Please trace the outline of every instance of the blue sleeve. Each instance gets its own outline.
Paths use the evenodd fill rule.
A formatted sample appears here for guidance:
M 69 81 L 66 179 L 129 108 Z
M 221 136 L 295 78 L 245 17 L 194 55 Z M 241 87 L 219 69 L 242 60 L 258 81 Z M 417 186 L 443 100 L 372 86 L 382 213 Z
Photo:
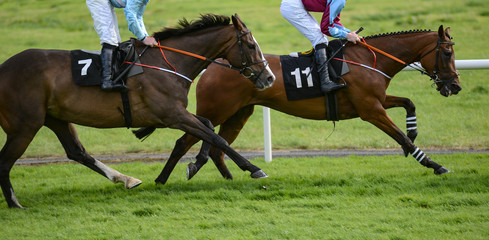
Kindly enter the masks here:
M 127 0 L 126 7 L 125 5 L 124 11 L 128 26 L 129 30 L 135 35 L 137 39 L 141 40 L 148 36 L 143 20 L 143 15 L 146 6 L 149 0 Z
M 337 38 L 346 39 L 347 34 L 352 31 L 342 26 L 338 25 L 335 24 L 334 27 L 330 27 L 329 30 L 330 35 L 333 37 Z
M 341 12 L 345 6 L 346 2 L 346 0 L 330 0 L 330 6 L 329 11 L 330 9 L 329 16 L 329 23 L 334 23 L 334 21 L 338 16 Z M 347 34 L 347 33 L 351 32 L 350 30 L 342 26 L 335 23 L 335 24 L 333 24 L 333 27 L 329 27 L 329 32 L 332 37 L 339 38 L 346 38 Z
M 345 6 L 346 2 L 346 0 L 331 0 L 330 8 L 329 21 L 331 23 L 333 23 L 335 18 L 337 17 Z

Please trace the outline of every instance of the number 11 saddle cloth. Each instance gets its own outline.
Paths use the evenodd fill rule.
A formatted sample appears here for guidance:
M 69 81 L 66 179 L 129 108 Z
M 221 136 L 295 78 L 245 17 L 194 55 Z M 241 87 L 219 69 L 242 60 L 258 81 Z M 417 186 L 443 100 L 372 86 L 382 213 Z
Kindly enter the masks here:
M 318 74 L 314 58 L 314 48 L 306 52 L 295 52 L 288 55 L 281 55 L 280 58 L 282 69 L 286 94 L 289 101 L 320 97 L 324 96 L 320 88 L 319 74 Z M 330 59 L 328 68 L 330 73 L 330 79 L 336 81 L 341 76 L 349 72 L 348 67 L 345 62 L 334 59 Z M 328 58 L 341 47 L 342 43 L 340 40 L 334 40 L 329 42 L 328 47 Z M 344 59 L 343 52 L 342 50 L 334 56 L 335 58 Z

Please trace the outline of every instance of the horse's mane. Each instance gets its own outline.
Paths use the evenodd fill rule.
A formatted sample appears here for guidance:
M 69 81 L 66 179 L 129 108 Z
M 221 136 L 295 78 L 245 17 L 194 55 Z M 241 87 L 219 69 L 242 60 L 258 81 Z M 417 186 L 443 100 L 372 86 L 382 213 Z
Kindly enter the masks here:
M 424 30 L 416 29 L 418 30 L 401 31 L 397 32 L 385 33 L 373 35 L 365 37 L 363 38 L 365 39 L 369 39 L 383 37 L 394 36 L 406 34 L 419 33 L 431 32 L 431 30 Z
M 180 36 L 189 33 L 212 27 L 222 26 L 226 26 L 230 24 L 230 18 L 226 16 L 210 14 L 204 14 L 206 15 L 201 15 L 200 19 L 196 21 L 189 21 L 184 18 L 178 22 L 178 27 L 174 28 L 164 28 L 162 31 L 154 33 L 153 36 L 158 40 L 162 40 L 171 37 L 176 36 Z

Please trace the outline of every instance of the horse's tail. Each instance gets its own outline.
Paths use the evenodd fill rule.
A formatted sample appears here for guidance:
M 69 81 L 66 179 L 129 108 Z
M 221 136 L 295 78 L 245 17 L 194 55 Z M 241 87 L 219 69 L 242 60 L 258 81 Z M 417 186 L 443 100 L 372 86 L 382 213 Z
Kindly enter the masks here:
M 153 133 L 156 129 L 155 127 L 144 127 L 142 128 L 137 129 L 139 130 L 134 130 L 132 131 L 135 136 L 142 141 L 143 141 Z

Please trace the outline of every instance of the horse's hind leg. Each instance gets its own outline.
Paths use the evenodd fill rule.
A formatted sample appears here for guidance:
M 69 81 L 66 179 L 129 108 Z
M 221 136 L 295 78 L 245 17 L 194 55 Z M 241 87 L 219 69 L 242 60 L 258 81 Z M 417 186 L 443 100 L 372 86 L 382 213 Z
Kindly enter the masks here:
M 76 130 L 73 125 L 73 124 L 62 121 L 51 117 L 47 117 L 44 125 L 51 129 L 56 135 L 60 141 L 66 152 L 68 158 L 79 162 L 100 174 L 109 179 L 115 183 L 122 182 L 124 183 L 126 188 L 130 189 L 135 187 L 142 183 L 141 181 L 132 177 L 122 174 L 90 156 L 85 150 L 77 136 Z
M 441 174 L 448 173 L 449 170 L 438 164 L 430 159 L 424 152 L 414 145 L 412 141 L 394 124 L 390 117 L 386 114 L 385 109 L 381 106 L 374 108 L 368 108 L 368 111 L 366 110 L 359 112 L 360 117 L 365 121 L 369 122 L 376 126 L 390 136 L 400 144 L 404 151 L 409 153 L 421 164 L 426 167 L 434 169 L 434 173 L 438 175 Z
M 417 137 L 418 132 L 417 131 L 417 123 L 416 119 L 415 106 L 413 102 L 408 98 L 387 95 L 384 104 L 383 102 L 383 106 L 386 110 L 387 109 L 395 107 L 401 107 L 405 108 L 406 112 L 406 124 L 407 136 L 412 140 L 410 141 L 414 142 L 416 137 Z M 405 156 L 406 156 L 410 153 L 406 152 L 405 152 Z
M 7 203 L 9 207 L 14 208 L 24 208 L 18 201 L 16 197 L 9 177 L 10 175 L 10 171 L 14 164 L 17 159 L 20 158 L 25 151 L 35 135 L 40 128 L 30 130 L 26 127 L 19 132 L 15 133 L 7 134 L 6 142 L 0 153 L 0 184 Z

